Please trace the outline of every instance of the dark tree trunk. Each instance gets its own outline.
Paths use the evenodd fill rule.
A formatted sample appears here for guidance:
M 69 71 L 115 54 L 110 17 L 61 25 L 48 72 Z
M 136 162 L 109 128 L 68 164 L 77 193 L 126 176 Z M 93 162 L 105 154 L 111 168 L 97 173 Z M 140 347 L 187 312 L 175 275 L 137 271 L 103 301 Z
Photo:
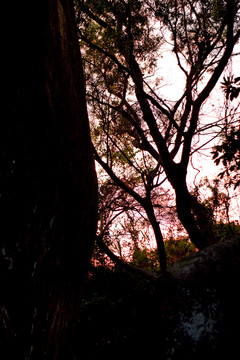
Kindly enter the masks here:
M 145 210 L 146 212 L 151 225 L 155 236 L 157 247 L 160 264 L 161 271 L 164 272 L 167 268 L 167 261 L 164 243 L 164 241 L 159 224 L 156 218 L 154 213 L 154 209 L 150 198 L 150 194 L 149 193 L 146 199 L 146 203 Z
M 183 186 L 182 188 L 177 191 L 176 192 L 176 201 L 178 217 L 184 227 L 187 231 L 192 242 L 198 249 L 202 249 L 209 245 L 210 245 L 209 241 L 206 233 L 204 237 L 204 235 L 201 228 L 199 228 L 192 212 L 190 201 L 190 196 L 189 194 L 186 186 Z
M 73 4 L 68 0 L 42 0 L 41 2 L 27 1 L 23 2 L 12 1 L 5 5 L 4 14 L 9 20 L 1 47 L 3 62 L 1 66 L 4 92 L 0 130 L 0 273 L 1 278 L 0 313 L 0 347 L 2 354 L 6 350 L 10 359 L 12 351 L 17 359 L 70 359 L 70 338 L 75 325 L 96 231 L 97 195 L 96 177 L 91 148 L 90 134 L 86 107 L 84 81 L 78 44 L 75 32 Z
M 208 219 L 203 208 L 199 202 L 189 193 L 186 182 L 186 170 L 178 165 L 173 168 L 168 169 L 168 178 L 172 185 L 175 191 L 176 197 L 176 204 L 178 217 L 184 227 L 188 233 L 191 241 L 198 249 L 202 249 L 216 242 L 214 234 Z

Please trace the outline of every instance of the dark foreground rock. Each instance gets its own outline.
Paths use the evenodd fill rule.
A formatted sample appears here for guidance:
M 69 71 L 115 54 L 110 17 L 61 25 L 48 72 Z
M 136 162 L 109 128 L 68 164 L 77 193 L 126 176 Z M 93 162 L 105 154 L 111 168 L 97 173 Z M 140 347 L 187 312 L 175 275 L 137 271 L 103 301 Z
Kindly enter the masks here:
M 213 245 L 176 263 L 154 283 L 122 270 L 96 269 L 91 278 L 89 291 L 83 304 L 79 331 L 76 338 L 77 348 L 87 355 L 85 360 L 93 360 L 102 358 L 106 360 L 119 359 L 194 360 L 214 360 L 225 359 L 230 360 L 240 358 L 239 350 L 240 298 L 240 241 L 235 240 Z M 75 356 L 77 360 L 83 357 Z
M 235 240 L 213 245 L 176 263 L 158 280 L 157 290 L 156 311 L 158 318 L 157 322 L 160 326 L 160 331 L 156 331 L 155 339 L 159 344 L 159 350 L 162 359 L 204 359 L 239 358 L 239 345 L 240 333 L 239 329 L 240 319 L 240 241 Z

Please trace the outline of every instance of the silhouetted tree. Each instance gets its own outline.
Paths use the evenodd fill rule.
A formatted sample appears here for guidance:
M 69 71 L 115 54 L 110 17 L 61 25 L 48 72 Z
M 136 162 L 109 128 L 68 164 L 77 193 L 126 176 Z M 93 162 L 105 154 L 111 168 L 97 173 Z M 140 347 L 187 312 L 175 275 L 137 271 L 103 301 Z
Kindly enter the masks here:
M 74 331 L 96 231 L 97 186 L 91 147 L 88 119 L 86 108 L 84 80 L 78 43 L 75 30 L 73 5 L 71 0 L 44 0 L 40 2 L 27 1 L 23 2 L 14 1 L 4 4 L 3 14 L 8 20 L 1 44 L 2 57 L 1 72 L 3 94 L 2 117 L 0 128 L 0 268 L 1 284 L 0 307 L 0 347 L 3 358 L 32 359 L 70 359 L 71 335 Z
M 120 0 L 113 2 L 109 1 L 77 0 L 76 5 L 79 28 L 79 35 L 84 47 L 84 56 L 89 105 L 94 116 L 93 127 L 97 138 L 94 142 L 96 159 L 115 184 L 120 187 L 142 206 L 153 228 L 163 269 L 166 264 L 161 225 L 156 217 L 152 195 L 166 177 L 175 194 L 176 206 L 178 217 L 195 246 L 201 249 L 216 241 L 208 217 L 200 203 L 191 195 L 187 181 L 187 174 L 192 155 L 196 149 L 195 142 L 196 137 L 202 135 L 205 125 L 201 118 L 202 107 L 210 96 L 232 56 L 233 50 L 240 37 L 239 24 L 239 15 L 240 5 L 239 1 L 205 1 L 200 0 L 188 1 L 167 1 Z M 175 101 L 167 99 L 162 89 L 168 84 L 163 69 L 157 83 L 151 77 L 158 68 L 158 60 L 168 47 L 174 54 L 178 69 L 184 77 L 183 88 Z

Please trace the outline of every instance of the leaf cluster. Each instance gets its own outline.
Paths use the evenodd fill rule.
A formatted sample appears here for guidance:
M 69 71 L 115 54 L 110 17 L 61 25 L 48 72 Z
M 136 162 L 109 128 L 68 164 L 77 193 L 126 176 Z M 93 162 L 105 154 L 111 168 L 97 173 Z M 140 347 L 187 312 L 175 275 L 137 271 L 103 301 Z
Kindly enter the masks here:
M 227 101 L 228 100 L 230 99 L 231 101 L 238 97 L 238 96 L 240 92 L 240 77 L 236 77 L 235 79 L 231 76 L 226 76 L 228 77 L 224 77 L 223 82 L 221 82 L 223 90 L 226 96 Z
M 166 240 L 165 245 L 167 257 L 168 264 L 171 265 L 175 262 L 180 259 L 196 252 L 196 249 L 194 245 L 190 242 L 188 238 L 181 238 L 177 239 L 170 239 Z
M 235 222 L 225 223 L 222 221 L 218 221 L 214 226 L 214 230 L 218 239 L 219 242 L 222 242 L 227 241 L 232 238 L 239 238 L 240 236 L 240 226 L 239 224 Z
M 195 188 L 194 194 L 198 199 L 198 201 L 202 204 L 211 223 L 211 226 L 215 226 L 218 220 L 228 222 L 229 220 L 229 216 L 230 198 L 228 190 L 227 190 L 225 182 L 223 182 L 218 178 L 211 181 L 205 176 Z
M 226 176 L 229 177 L 229 184 L 234 186 L 234 189 L 240 185 L 240 128 L 231 127 L 224 136 L 224 138 L 221 144 L 214 147 L 212 152 L 214 161 L 216 165 L 222 164 L 224 166 L 224 170 L 218 175 L 221 179 Z
M 77 0 L 78 20 L 78 25 L 82 38 L 96 44 L 100 48 L 110 53 L 120 60 L 127 59 L 132 51 L 141 61 L 149 57 L 151 51 L 156 49 L 158 39 L 152 35 L 153 28 L 150 21 L 150 9 L 146 7 L 144 1 L 130 0 L 126 2 L 121 0 L 115 1 L 105 0 L 101 1 L 87 0 Z
M 170 266 L 175 262 L 180 259 L 193 253 L 196 252 L 195 246 L 190 242 L 188 238 L 178 238 L 176 239 L 170 238 L 165 241 L 165 245 L 166 253 L 168 264 Z M 132 262 L 133 264 L 152 272 L 156 273 L 160 273 L 159 261 L 157 251 L 155 250 L 142 249 L 136 248 L 133 254 Z

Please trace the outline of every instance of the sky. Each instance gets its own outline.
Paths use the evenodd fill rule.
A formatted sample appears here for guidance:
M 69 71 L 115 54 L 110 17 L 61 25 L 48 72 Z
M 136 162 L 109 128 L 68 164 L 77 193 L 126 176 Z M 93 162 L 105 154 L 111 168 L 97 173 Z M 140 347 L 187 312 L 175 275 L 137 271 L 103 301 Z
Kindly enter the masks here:
M 158 69 L 154 76 L 160 79 L 158 92 L 162 95 L 162 97 L 168 100 L 175 101 L 179 99 L 184 90 L 185 82 L 185 76 L 178 66 L 175 55 L 171 50 L 172 46 L 168 44 L 171 42 L 167 39 L 166 46 L 162 49 L 161 47 L 161 55 L 158 60 L 157 69 Z M 194 139 L 196 148 L 203 146 L 200 150 L 193 154 L 191 163 L 189 164 L 187 181 L 190 188 L 194 188 L 202 179 L 206 177 L 210 180 L 216 178 L 221 171 L 221 166 L 216 166 L 212 158 L 211 152 L 214 145 L 219 144 L 219 137 L 214 138 L 211 130 L 203 136 Z M 224 107 L 225 97 L 221 87 L 221 82 L 224 76 L 228 76 L 230 72 L 235 77 L 240 76 L 240 44 L 238 44 L 235 49 L 233 58 L 232 59 L 222 75 L 220 80 L 202 108 L 202 114 L 201 118 L 202 124 L 207 124 L 212 122 L 216 122 L 224 116 Z M 236 220 L 240 222 L 240 189 L 230 189 L 230 197 L 232 195 L 231 220 Z M 161 78 L 164 74 L 164 81 L 161 82 Z M 203 80 L 202 86 L 207 82 Z M 239 103 L 239 99 L 234 100 Z M 217 127 L 213 130 L 217 131 Z

